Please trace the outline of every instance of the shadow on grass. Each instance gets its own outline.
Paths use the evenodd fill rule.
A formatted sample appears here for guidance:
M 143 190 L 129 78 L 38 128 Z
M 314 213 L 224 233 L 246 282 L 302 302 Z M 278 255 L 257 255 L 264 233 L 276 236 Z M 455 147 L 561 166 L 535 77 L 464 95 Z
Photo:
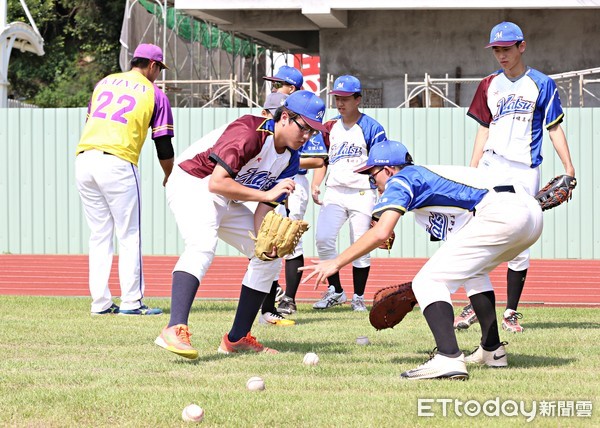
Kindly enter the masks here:
M 508 355 L 509 361 L 509 367 L 519 368 L 536 367 L 555 367 L 568 365 L 578 360 L 575 358 L 570 358 L 548 357 L 540 355 L 516 354 L 511 353 Z
M 594 322 L 582 322 L 533 322 L 524 324 L 525 334 L 529 328 L 534 329 L 551 329 L 556 328 L 577 329 L 600 329 L 600 323 Z

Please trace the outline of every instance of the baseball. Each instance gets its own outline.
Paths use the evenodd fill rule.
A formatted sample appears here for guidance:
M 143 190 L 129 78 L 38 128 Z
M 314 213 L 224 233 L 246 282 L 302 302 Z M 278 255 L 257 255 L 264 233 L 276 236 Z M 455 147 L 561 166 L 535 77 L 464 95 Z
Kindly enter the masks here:
M 258 377 L 252 377 L 247 381 L 246 385 L 247 389 L 251 391 L 261 391 L 265 389 L 265 384 L 262 378 Z
M 319 356 L 315 353 L 310 352 L 305 355 L 303 359 L 303 363 L 306 365 L 313 366 L 317 365 L 319 361 Z
M 361 345 L 365 346 L 370 344 L 370 342 L 367 336 L 359 336 L 358 338 L 357 336 L 356 343 L 359 345 Z
M 183 421 L 188 422 L 202 422 L 204 415 L 204 410 L 199 406 L 195 404 L 190 404 L 183 409 L 182 413 L 182 417 Z

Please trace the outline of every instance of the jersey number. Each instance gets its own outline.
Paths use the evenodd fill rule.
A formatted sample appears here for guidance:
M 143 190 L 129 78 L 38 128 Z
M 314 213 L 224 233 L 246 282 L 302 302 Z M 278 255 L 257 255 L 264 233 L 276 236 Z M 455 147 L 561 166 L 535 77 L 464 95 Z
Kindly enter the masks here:
M 125 124 L 129 123 L 128 122 L 124 115 L 131 111 L 135 108 L 136 102 L 135 98 L 128 95 L 122 95 L 116 100 L 116 104 L 120 108 L 110 116 L 110 120 Z M 104 110 L 113 102 L 114 94 L 109 91 L 103 91 L 98 97 L 96 101 L 99 103 L 98 107 L 93 111 L 92 117 L 104 119 L 106 118 L 107 114 Z

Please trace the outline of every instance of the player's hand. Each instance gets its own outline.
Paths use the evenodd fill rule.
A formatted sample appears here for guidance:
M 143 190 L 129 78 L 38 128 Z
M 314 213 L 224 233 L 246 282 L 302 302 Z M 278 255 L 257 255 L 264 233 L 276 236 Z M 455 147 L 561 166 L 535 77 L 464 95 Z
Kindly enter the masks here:
M 271 253 L 266 254 L 266 256 L 272 259 L 278 258 L 277 257 L 277 246 L 273 246 Z
M 294 191 L 295 187 L 295 183 L 292 179 L 286 178 L 280 182 L 275 186 L 271 189 L 265 192 L 266 200 L 263 202 L 272 202 L 276 200 L 283 194 L 288 195 Z
M 165 176 L 163 180 L 163 184 L 162 182 L 163 187 L 165 187 L 169 177 L 170 176 L 166 175 Z
M 317 186 L 313 186 L 311 194 L 312 194 L 312 198 L 314 203 L 318 205 L 322 205 L 322 201 L 319 200 L 319 196 L 321 192 L 320 193 L 320 188 Z
M 340 268 L 334 259 L 322 261 L 318 260 L 313 260 L 314 265 L 301 267 L 297 270 L 310 272 L 309 275 L 302 280 L 302 284 L 308 282 L 311 278 L 315 277 L 315 284 L 314 289 L 316 290 L 320 283 L 327 283 L 327 278 L 336 273 L 339 272 Z

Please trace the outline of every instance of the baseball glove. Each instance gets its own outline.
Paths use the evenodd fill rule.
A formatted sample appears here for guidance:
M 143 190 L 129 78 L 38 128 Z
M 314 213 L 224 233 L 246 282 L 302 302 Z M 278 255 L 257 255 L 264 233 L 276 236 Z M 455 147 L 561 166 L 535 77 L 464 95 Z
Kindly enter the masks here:
M 555 177 L 534 196 L 540 205 L 543 211 L 554 208 L 571 199 L 573 190 L 577 184 L 577 180 L 573 177 L 566 175 L 562 175 Z
M 395 240 L 395 233 L 393 230 L 392 232 L 386 241 L 385 241 L 377 248 L 386 250 L 389 252 L 391 249 Z M 371 220 L 371 227 L 374 227 L 377 222 L 375 220 Z
M 385 287 L 376 292 L 369 318 L 371 324 L 375 329 L 379 330 L 391 328 L 400 323 L 407 314 L 412 311 L 417 302 L 412 289 L 412 282 L 409 282 L 401 284 Z
M 303 233 L 309 228 L 308 223 L 302 220 L 291 220 L 287 217 L 283 217 L 273 211 L 269 211 L 262 222 L 256 238 L 249 232 L 250 237 L 255 241 L 255 248 L 254 252 L 255 256 L 262 260 L 269 261 L 273 260 L 277 257 L 281 257 L 293 253 L 298 242 Z M 276 257 L 269 256 L 273 253 L 273 247 L 276 247 Z

